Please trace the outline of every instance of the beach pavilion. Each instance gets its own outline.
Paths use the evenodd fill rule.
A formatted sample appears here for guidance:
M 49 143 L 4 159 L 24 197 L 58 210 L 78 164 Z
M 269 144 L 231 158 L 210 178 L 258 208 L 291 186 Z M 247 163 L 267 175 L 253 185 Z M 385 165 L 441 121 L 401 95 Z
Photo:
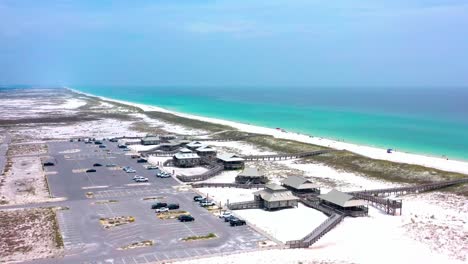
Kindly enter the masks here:
M 280 185 L 272 183 L 266 185 L 264 190 L 258 191 L 254 193 L 254 201 L 263 201 L 263 208 L 267 210 L 277 209 L 284 208 L 293 207 L 297 207 L 298 205 L 299 198 L 293 195 L 291 191 L 287 189 Z
M 357 199 L 353 196 L 349 194 L 341 192 L 334 189 L 329 192 L 318 196 L 320 200 L 320 204 L 325 207 L 327 207 L 335 211 L 341 212 L 347 215 L 355 217 L 360 216 L 366 216 L 368 213 L 367 202 L 363 200 Z

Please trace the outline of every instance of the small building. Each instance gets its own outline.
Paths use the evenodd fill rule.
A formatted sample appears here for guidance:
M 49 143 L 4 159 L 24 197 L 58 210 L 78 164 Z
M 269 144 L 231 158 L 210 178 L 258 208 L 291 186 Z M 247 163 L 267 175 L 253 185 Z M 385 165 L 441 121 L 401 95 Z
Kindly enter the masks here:
M 195 150 L 201 147 L 205 146 L 206 145 L 202 142 L 198 141 L 193 141 L 191 142 L 187 144 L 186 143 L 186 147 L 192 150 Z
M 144 145 L 157 145 L 161 143 L 161 141 L 159 137 L 157 136 L 148 136 L 141 139 L 141 144 Z
M 177 142 L 173 141 L 170 141 L 166 143 L 161 143 L 159 149 L 163 151 L 172 151 L 177 150 L 180 146 L 181 145 Z
M 175 140 L 177 137 L 175 135 L 171 134 L 168 134 L 164 135 L 159 135 L 160 140 L 163 142 L 169 142 L 171 140 Z
M 44 167 L 51 166 L 55 166 L 55 159 L 51 158 L 48 158 L 43 161 L 43 165 Z
M 339 212 L 343 212 L 347 215 L 352 216 L 364 216 L 368 214 L 367 202 L 363 200 L 357 199 L 351 195 L 346 193 L 341 192 L 333 189 L 329 192 L 318 196 L 321 202 L 321 205 L 328 207 Z
M 236 183 L 243 184 L 264 184 L 268 182 L 268 178 L 265 176 L 263 172 L 254 167 L 246 167 L 241 173 L 236 176 L 235 181 Z
M 181 148 L 179 151 L 179 153 L 193 153 L 190 149 L 186 148 Z
M 220 154 L 222 155 L 218 155 L 217 158 L 219 162 L 223 163 L 225 169 L 230 170 L 239 169 L 243 169 L 244 167 L 244 162 L 245 160 L 241 157 L 237 155 L 233 154 Z
M 309 180 L 301 176 L 287 176 L 289 177 L 282 181 L 282 185 L 288 189 L 296 193 L 309 193 L 320 194 L 320 188 Z
M 201 157 L 212 159 L 216 157 L 217 154 L 217 150 L 214 148 L 210 146 L 203 146 L 201 147 L 196 149 L 196 153 Z
M 262 201 L 264 209 L 268 210 L 284 208 L 293 207 L 297 207 L 298 205 L 299 198 L 293 195 L 291 191 L 280 185 L 272 183 L 274 184 L 267 184 L 264 190 L 258 191 L 254 193 L 254 201 Z
M 194 167 L 200 165 L 200 157 L 195 153 L 179 153 L 181 152 L 174 154 L 173 159 L 174 165 L 178 167 Z

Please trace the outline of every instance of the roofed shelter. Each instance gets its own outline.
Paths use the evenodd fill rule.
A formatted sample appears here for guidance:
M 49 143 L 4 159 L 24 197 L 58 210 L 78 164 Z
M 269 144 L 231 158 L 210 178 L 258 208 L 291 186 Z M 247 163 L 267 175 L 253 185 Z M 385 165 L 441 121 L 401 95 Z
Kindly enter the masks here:
M 202 142 L 198 141 L 194 141 L 192 142 L 191 142 L 187 144 L 186 143 L 186 147 L 192 150 L 195 150 L 201 147 L 205 146 L 206 145 Z
M 318 197 L 321 201 L 322 205 L 344 212 L 348 215 L 353 216 L 364 216 L 368 214 L 367 202 L 363 200 L 357 199 L 353 196 L 349 194 L 338 191 L 333 189 L 329 192 L 325 194 L 319 195 Z
M 203 157 L 207 158 L 212 159 L 216 157 L 217 151 L 216 149 L 210 146 L 203 146 L 201 147 L 196 149 L 197 154 L 201 157 Z
M 240 156 L 233 154 L 222 154 L 217 156 L 218 161 L 222 162 L 224 166 L 224 168 L 228 170 L 243 169 L 244 167 L 244 162 L 245 160 Z
M 311 181 L 301 176 L 287 176 L 289 177 L 282 181 L 282 185 L 287 188 L 297 193 L 309 193 L 320 194 L 320 187 L 315 184 Z
M 263 201 L 263 207 L 267 210 L 277 209 L 284 208 L 293 207 L 297 207 L 299 198 L 293 195 L 291 191 L 287 189 L 280 185 L 272 183 L 274 184 L 267 184 L 264 190 L 258 191 L 254 193 L 254 199 L 257 201 Z
M 268 182 L 268 178 L 264 175 L 263 171 L 261 171 L 254 167 L 246 167 L 241 173 L 236 176 L 235 181 L 236 183 L 243 184 L 264 184 Z
M 157 136 L 148 136 L 141 139 L 141 144 L 144 145 L 157 145 L 161 143 L 161 141 L 159 137 Z
M 173 159 L 174 165 L 178 167 L 194 167 L 200 165 L 200 157 L 195 153 L 179 153 L 181 152 L 174 154 Z

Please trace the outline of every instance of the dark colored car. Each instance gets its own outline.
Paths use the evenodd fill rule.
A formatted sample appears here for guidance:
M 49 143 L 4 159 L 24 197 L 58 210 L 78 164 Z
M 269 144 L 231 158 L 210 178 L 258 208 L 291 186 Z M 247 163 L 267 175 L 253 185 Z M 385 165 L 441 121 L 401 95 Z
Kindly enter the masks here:
M 147 159 L 141 158 L 140 157 L 137 161 L 137 163 L 147 163 Z
M 99 163 L 96 163 L 92 165 L 95 167 L 100 167 L 103 165 Z
M 167 203 L 159 202 L 151 205 L 151 209 L 158 209 L 163 207 L 167 207 Z
M 230 221 L 230 226 L 237 226 L 246 225 L 246 221 L 244 220 L 238 219 L 234 219 Z
M 112 138 L 108 141 L 113 142 L 118 142 L 118 140 L 114 138 Z
M 179 209 L 180 208 L 179 204 L 168 204 L 167 207 L 169 210 Z
M 233 220 L 238 220 L 238 218 L 232 215 L 231 216 L 224 218 L 225 223 L 226 222 L 229 222 Z
M 184 222 L 188 222 L 193 221 L 196 219 L 193 216 L 189 215 L 180 215 L 178 218 L 179 221 Z
M 99 148 L 106 148 L 106 146 L 104 145 L 100 145 Z
M 87 168 L 86 173 L 96 172 L 96 170 L 94 169 L 88 169 Z
M 101 141 L 95 141 L 94 144 L 99 145 L 103 144 L 102 143 Z
M 199 200 L 203 199 L 203 197 L 199 195 L 195 196 L 193 198 L 194 201 L 201 201 Z

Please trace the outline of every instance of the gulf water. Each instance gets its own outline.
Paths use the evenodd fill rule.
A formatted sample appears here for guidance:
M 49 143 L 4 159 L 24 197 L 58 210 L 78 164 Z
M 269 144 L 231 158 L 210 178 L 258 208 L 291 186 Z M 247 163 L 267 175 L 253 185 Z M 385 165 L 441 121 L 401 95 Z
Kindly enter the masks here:
M 348 142 L 434 156 L 442 156 L 454 159 L 468 160 L 468 88 L 437 88 L 347 87 L 216 87 L 110 86 L 72 86 L 72 88 L 89 93 L 116 99 L 162 107 L 171 110 L 274 128 L 279 127 L 291 131 Z

